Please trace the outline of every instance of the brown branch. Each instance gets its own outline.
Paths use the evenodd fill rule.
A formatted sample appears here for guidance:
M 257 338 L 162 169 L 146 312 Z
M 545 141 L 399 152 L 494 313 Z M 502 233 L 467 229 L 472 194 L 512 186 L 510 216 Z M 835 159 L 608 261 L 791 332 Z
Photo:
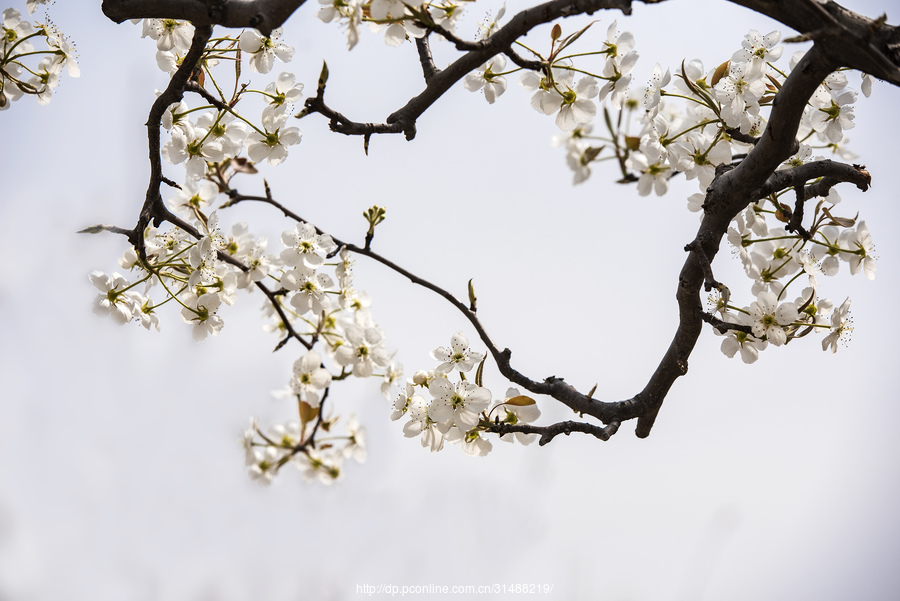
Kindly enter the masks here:
M 312 350 L 312 344 L 302 338 L 300 334 L 295 331 L 283 308 L 277 299 L 278 293 L 269 289 L 262 281 L 254 283 L 268 299 L 279 316 L 286 331 L 286 336 L 276 346 L 274 351 L 280 350 L 291 338 L 298 340 L 307 350 Z M 169 213 L 165 220 L 182 229 L 197 240 L 203 237 L 202 233 L 188 223 L 173 214 Z M 246 272 L 250 269 L 231 255 L 219 250 L 216 256 L 221 260 L 230 264 Z
M 165 111 L 170 105 L 180 102 L 195 67 L 199 62 L 205 50 L 206 45 L 212 34 L 212 26 L 200 26 L 195 29 L 190 49 L 166 88 L 156 99 L 151 107 L 147 122 L 149 154 L 151 168 L 150 179 L 144 202 L 140 212 L 138 221 L 129 238 L 142 260 L 146 259 L 143 233 L 148 224 L 169 220 L 174 217 L 165 206 L 160 195 L 160 185 L 165 179 L 162 173 L 160 135 L 161 120 Z
M 795 204 L 789 222 L 785 228 L 787 232 L 795 233 L 799 233 L 804 240 L 809 240 L 810 236 L 809 232 L 804 228 L 802 224 L 804 213 L 804 208 L 806 199 L 805 188 L 806 180 L 801 177 L 797 177 L 794 181 L 794 188 L 796 196 Z
M 631 14 L 631 0 L 552 0 L 518 13 L 505 25 L 488 38 L 478 42 L 465 42 L 437 24 L 422 24 L 446 38 L 467 52 L 444 69 L 431 73 L 424 60 L 426 87 L 422 92 L 408 101 L 405 105 L 388 116 L 384 124 L 356 122 L 326 106 L 323 98 L 324 88 L 320 87 L 316 97 L 307 99 L 305 105 L 307 113 L 318 112 L 330 119 L 330 126 L 333 131 L 347 135 L 361 135 L 367 138 L 376 133 L 403 133 L 408 140 L 415 139 L 417 119 L 462 78 L 497 54 L 506 53 L 517 65 L 538 70 L 544 66 L 539 62 L 526 60 L 512 50 L 513 43 L 539 25 L 561 18 L 583 14 L 591 14 L 602 9 L 619 9 L 625 14 Z M 421 61 L 422 51 L 417 40 Z
M 779 165 L 793 153 L 792 149 L 796 144 L 796 134 L 806 103 L 823 80 L 836 68 L 836 64 L 815 44 L 788 77 L 776 96 L 767 128 L 743 161 L 735 167 L 718 175 L 708 189 L 704 207 L 704 216 L 695 240 L 699 241 L 706 259 L 711 263 L 733 217 L 760 197 L 756 194 Z M 679 310 L 679 325 L 666 353 L 644 389 L 638 396 L 646 406 L 638 420 L 636 434 L 640 437 L 648 436 L 664 399 L 675 380 L 687 373 L 689 357 L 702 330 L 703 313 L 699 292 L 705 280 L 700 253 L 691 251 L 680 273 L 676 294 Z
M 385 124 L 355 122 L 327 106 L 324 101 L 324 87 L 321 87 L 315 97 L 306 98 L 304 105 L 307 114 L 312 113 L 320 113 L 329 119 L 329 126 L 332 131 L 348 135 L 358 135 L 369 136 L 373 134 L 398 133 L 404 132 L 403 124 L 399 123 Z M 413 123 L 411 136 L 415 137 L 415 128 Z M 411 139 L 408 132 L 407 137 Z
M 774 2 L 770 0 L 728 0 L 734 3 L 768 16 L 816 41 L 831 62 L 862 71 L 895 85 L 900 85 L 900 56 L 897 51 L 900 40 L 900 28 L 859 15 L 830 0 L 823 2 L 812 0 L 785 2 Z
M 790 169 L 776 171 L 769 176 L 764 185 L 759 189 L 757 199 L 762 199 L 793 186 L 798 181 L 804 182 L 820 178 L 827 178 L 834 181 L 828 188 L 832 187 L 837 183 L 845 182 L 854 184 L 862 191 L 866 192 L 871 183 L 871 176 L 861 165 L 852 165 L 826 159 L 804 164 Z M 808 185 L 805 197 L 810 198 L 824 195 L 816 192 L 814 187 Z
M 704 281 L 704 289 L 708 292 L 714 289 L 718 289 L 722 284 L 715 280 L 711 267 L 709 258 L 707 257 L 700 241 L 696 239 L 684 247 L 684 251 L 696 253 L 698 259 L 703 273 Z
M 727 322 L 716 317 L 710 313 L 702 312 L 700 318 L 705 322 L 709 324 L 718 331 L 723 334 L 730 330 L 740 331 L 748 334 L 752 334 L 752 326 Z
M 416 39 L 415 42 L 426 84 L 441 70 L 436 67 L 430 48 L 429 35 L 424 36 Z
M 567 421 L 547 426 L 536 426 L 525 424 L 510 424 L 499 422 L 493 422 L 485 431 L 497 433 L 501 435 L 513 433 L 540 434 L 538 444 L 542 446 L 552 441 L 557 436 L 563 433 L 567 436 L 573 432 L 577 432 L 590 434 L 603 441 L 607 441 L 617 432 L 620 425 L 619 421 L 614 421 L 603 427 L 583 422 Z
M 511 352 L 508 348 L 501 351 L 492 340 L 472 309 L 446 290 L 416 275 L 370 249 L 345 242 L 333 236 L 333 240 L 338 247 L 345 247 L 352 252 L 369 258 L 378 262 L 414 283 L 431 291 L 445 299 L 466 317 L 490 352 L 503 376 L 533 393 L 547 395 L 561 402 L 576 412 L 593 416 L 606 424 L 624 421 L 638 417 L 645 406 L 641 395 L 623 401 L 607 402 L 597 400 L 583 394 L 562 379 L 555 377 L 549 377 L 541 381 L 532 380 L 513 368 L 510 363 Z M 243 195 L 232 190 L 231 198 L 223 207 L 229 207 L 243 201 L 263 202 L 271 205 L 280 211 L 287 217 L 301 223 L 309 222 L 269 196 Z M 326 233 L 316 227 L 317 234 Z
M 105 15 L 116 23 L 121 23 L 129 19 L 150 18 L 169 18 L 189 21 L 196 27 L 219 25 L 229 28 L 255 28 L 264 36 L 269 37 L 272 31 L 282 25 L 307 0 L 103 0 L 102 9 Z

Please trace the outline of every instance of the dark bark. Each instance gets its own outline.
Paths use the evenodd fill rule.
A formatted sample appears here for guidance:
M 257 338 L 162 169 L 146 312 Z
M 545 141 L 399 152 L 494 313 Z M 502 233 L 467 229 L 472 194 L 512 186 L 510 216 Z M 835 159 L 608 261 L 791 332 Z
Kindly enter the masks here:
M 720 330 L 747 330 L 747 326 L 726 323 L 702 311 L 700 289 L 718 287 L 711 266 L 732 219 L 751 203 L 792 186 L 798 189 L 791 229 L 802 232 L 803 205 L 807 199 L 822 195 L 839 182 L 850 182 L 865 191 L 872 180 L 864 168 L 824 160 L 788 170 L 775 170 L 798 149 L 796 133 L 807 102 L 826 76 L 843 66 L 859 70 L 900 86 L 900 30 L 881 19 L 875 20 L 856 14 L 831 1 L 730 0 L 785 24 L 815 43 L 777 92 L 767 127 L 759 139 L 730 132 L 734 138 L 754 145 L 733 168 L 720 169 L 705 198 L 705 215 L 693 240 L 684 248 L 688 252 L 675 289 L 680 321 L 668 349 L 644 388 L 632 398 L 616 402 L 603 402 L 584 395 L 559 377 L 533 380 L 510 366 L 511 350 L 497 347 L 475 315 L 475 310 L 445 291 L 365 247 L 346 244 L 348 249 L 378 262 L 447 299 L 470 321 L 506 378 L 533 393 L 549 395 L 582 415 L 589 415 L 608 425 L 603 427 L 581 422 L 563 422 L 546 427 L 496 424 L 489 429 L 500 433 L 513 432 L 540 433 L 542 445 L 560 433 L 585 432 L 606 440 L 626 420 L 638 418 L 636 432 L 640 438 L 649 435 L 665 397 L 676 379 L 688 372 L 688 360 L 705 322 Z M 417 119 L 462 78 L 496 54 L 505 53 L 521 66 L 547 67 L 518 56 L 512 49 L 515 41 L 538 25 L 569 16 L 612 8 L 631 14 L 631 0 L 554 0 L 520 12 L 485 41 L 465 42 L 434 26 L 430 35 L 444 35 L 464 54 L 442 70 L 435 66 L 425 39 L 416 43 L 425 81 L 425 89 L 381 123 L 357 123 L 324 104 L 324 81 L 315 97 L 306 100 L 306 111 L 323 113 L 337 132 L 354 135 L 403 132 L 409 140 L 415 137 Z M 116 22 L 143 17 L 165 17 L 191 20 L 198 28 L 189 57 L 195 64 L 214 23 L 228 27 L 255 27 L 266 34 L 283 23 L 304 0 L 103 0 L 103 12 Z M 178 222 L 159 201 L 159 120 L 165 107 L 180 99 L 185 89 L 192 89 L 188 81 L 190 70 L 183 65 L 154 105 L 148 123 L 151 160 L 151 183 L 138 225 L 128 236 L 140 248 L 143 228 L 151 219 Z M 247 199 L 268 202 L 299 221 L 304 220 L 270 198 L 234 195 L 228 205 Z M 823 178 L 807 187 L 807 181 Z

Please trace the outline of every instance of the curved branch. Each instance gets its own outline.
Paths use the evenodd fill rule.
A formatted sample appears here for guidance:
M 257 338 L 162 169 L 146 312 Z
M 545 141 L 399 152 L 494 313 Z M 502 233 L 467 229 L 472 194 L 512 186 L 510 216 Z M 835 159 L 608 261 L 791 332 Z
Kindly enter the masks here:
M 728 0 L 734 3 L 768 16 L 818 42 L 829 56 L 830 61 L 835 61 L 840 66 L 854 68 L 896 85 L 900 85 L 900 28 L 886 24 L 882 19 L 874 20 L 858 14 L 830 0 L 825 1 L 811 0 L 784 2 L 774 2 L 770 0 Z
M 539 434 L 540 438 L 538 444 L 542 446 L 550 442 L 557 436 L 561 434 L 569 435 L 573 432 L 577 432 L 590 434 L 603 441 L 608 441 L 618 430 L 621 423 L 614 421 L 603 427 L 583 422 L 567 421 L 545 426 L 536 426 L 525 424 L 510 424 L 499 422 L 494 422 L 484 430 L 502 435 L 512 433 Z
M 760 189 L 758 193 L 758 198 L 763 198 L 786 189 L 794 185 L 796 181 L 807 181 L 820 178 L 829 178 L 837 183 L 844 182 L 852 183 L 865 193 L 871 184 L 871 176 L 863 166 L 855 164 L 851 165 L 827 159 L 823 159 L 792 168 L 774 172 Z M 808 199 L 822 194 L 812 194 L 809 186 L 806 193 Z
M 269 37 L 272 31 L 282 25 L 307 0 L 103 0 L 102 5 L 103 13 L 114 22 L 121 23 L 129 19 L 148 18 L 166 18 L 190 21 L 195 27 L 219 25 L 230 28 L 255 28 L 264 36 Z
M 606 402 L 595 399 L 583 394 L 562 379 L 552 376 L 540 381 L 532 380 L 512 367 L 510 361 L 511 353 L 509 349 L 500 350 L 490 337 L 478 318 L 475 311 L 446 290 L 416 275 L 370 249 L 346 242 L 332 236 L 333 240 L 338 247 L 345 247 L 352 252 L 367 257 L 380 263 L 416 284 L 434 292 L 446 300 L 465 316 L 476 331 L 495 361 L 501 374 L 510 381 L 521 386 L 532 393 L 549 396 L 561 402 L 578 413 L 590 415 L 607 424 L 629 420 L 639 416 L 646 406 L 641 395 L 622 401 Z M 271 205 L 280 211 L 287 217 L 301 223 L 309 222 L 269 196 L 245 196 L 232 191 L 231 198 L 223 207 L 228 207 L 243 201 L 263 202 Z M 326 233 L 316 227 L 317 234 Z
M 732 218 L 749 204 L 759 198 L 758 192 L 777 167 L 795 151 L 797 130 L 806 103 L 820 84 L 838 66 L 819 48 L 820 44 L 815 44 L 786 79 L 776 96 L 768 124 L 762 135 L 743 161 L 732 169 L 722 171 L 708 188 L 703 219 L 695 240 L 701 247 L 706 259 L 711 263 L 717 253 Z M 702 262 L 699 252 L 690 252 L 680 273 L 676 294 L 679 310 L 679 324 L 674 337 L 662 360 L 639 396 L 647 406 L 638 421 L 636 432 L 637 437 L 648 437 L 664 399 L 675 379 L 687 373 L 689 357 L 701 332 L 704 313 L 699 294 L 705 280 Z
M 417 119 L 455 84 L 469 73 L 497 54 L 504 53 L 519 66 L 536 69 L 542 67 L 541 63 L 524 59 L 512 49 L 514 42 L 537 26 L 561 18 L 583 14 L 591 14 L 602 9 L 619 9 L 625 14 L 631 14 L 631 0 L 553 0 L 520 12 L 488 38 L 478 42 L 465 42 L 440 26 L 433 24 L 429 26 L 431 30 L 445 37 L 466 53 L 442 70 L 432 70 L 428 55 L 423 55 L 424 46 L 417 41 L 417 46 L 425 75 L 426 87 L 422 92 L 408 101 L 405 105 L 388 116 L 384 124 L 355 122 L 325 105 L 323 97 L 324 89 L 320 88 L 316 97 L 307 99 L 305 105 L 307 112 L 319 112 L 330 119 L 330 127 L 334 131 L 348 135 L 362 135 L 368 137 L 376 133 L 396 133 L 403 132 L 408 140 L 415 139 Z
M 151 169 L 150 180 L 138 221 L 129 238 L 142 260 L 146 259 L 143 232 L 151 220 L 156 223 L 174 217 L 165 206 L 160 195 L 160 184 L 166 181 L 162 173 L 160 131 L 162 116 L 170 105 L 180 102 L 193 72 L 203 55 L 206 45 L 212 34 L 213 27 L 209 26 L 196 26 L 190 49 L 166 88 L 156 99 L 151 107 L 147 122 L 149 154 Z

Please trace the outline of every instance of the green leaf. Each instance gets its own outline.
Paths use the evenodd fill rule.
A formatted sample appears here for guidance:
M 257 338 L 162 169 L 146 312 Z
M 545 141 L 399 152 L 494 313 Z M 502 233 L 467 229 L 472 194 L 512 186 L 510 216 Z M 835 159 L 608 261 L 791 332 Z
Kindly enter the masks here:
M 487 357 L 487 353 L 479 364 L 476 370 L 475 380 L 476 386 L 483 387 L 483 371 L 486 359 L 488 358 Z
M 319 411 L 319 407 L 313 407 L 304 401 L 300 400 L 298 404 L 299 415 L 301 422 L 301 429 L 305 429 L 306 425 L 317 418 Z
M 681 66 L 681 72 L 683 80 L 685 83 L 694 94 L 701 96 L 702 94 L 701 90 L 694 84 L 686 74 L 685 66 L 685 62 L 683 59 Z
M 712 79 L 711 77 L 710 85 L 714 87 L 730 70 L 730 61 L 726 61 L 718 66 L 713 74 Z
M 532 398 L 524 395 L 520 395 L 507 400 L 504 404 L 516 406 L 524 406 L 535 405 L 536 401 Z
M 847 228 L 852 227 L 855 225 L 858 215 L 854 218 L 850 218 L 836 217 L 831 214 L 828 208 L 823 207 L 823 211 L 831 220 L 833 225 L 836 225 Z
M 580 30 L 568 36 L 561 41 L 559 47 L 554 54 L 557 55 L 565 48 L 573 43 L 585 33 L 596 21 L 593 21 Z
M 551 31 L 551 38 L 554 42 L 555 41 L 559 39 L 562 32 L 561 27 L 558 23 L 553 25 L 553 27 Z
M 76 233 L 87 234 L 97 234 L 105 231 L 108 226 L 101 224 L 89 227 L 82 230 L 77 231 Z
M 323 66 L 318 80 L 317 87 L 317 94 L 321 95 L 326 85 L 329 76 L 329 72 L 326 61 L 323 61 Z

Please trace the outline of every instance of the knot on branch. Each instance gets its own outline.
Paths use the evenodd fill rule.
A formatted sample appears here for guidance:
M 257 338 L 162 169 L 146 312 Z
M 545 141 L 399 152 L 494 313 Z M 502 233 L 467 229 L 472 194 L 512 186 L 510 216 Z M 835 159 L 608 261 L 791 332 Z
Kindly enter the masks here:
M 227 21 L 227 10 L 228 0 L 205 0 L 207 7 L 207 14 L 211 22 L 216 23 Z

